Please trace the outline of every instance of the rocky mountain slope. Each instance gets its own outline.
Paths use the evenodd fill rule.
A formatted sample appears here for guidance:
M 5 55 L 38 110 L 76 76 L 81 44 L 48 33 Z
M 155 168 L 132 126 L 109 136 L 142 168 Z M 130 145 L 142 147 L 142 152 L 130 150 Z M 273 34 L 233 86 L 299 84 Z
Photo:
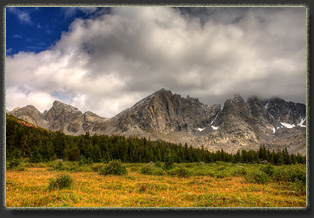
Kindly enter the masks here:
M 82 113 L 79 109 L 56 100 L 49 110 L 41 113 L 34 107 L 30 105 L 22 108 L 17 108 L 9 113 L 14 116 L 44 128 L 55 131 L 60 131 L 72 135 L 79 135 L 89 131 L 91 135 L 96 134 L 116 134 L 129 136 L 133 135 L 149 137 L 153 140 L 163 140 L 178 143 L 187 143 L 197 147 L 202 145 L 212 151 L 223 148 L 226 152 L 235 152 L 239 149 L 258 149 L 261 143 L 272 149 L 281 149 L 286 146 L 290 152 L 305 154 L 306 108 L 304 104 L 287 102 L 280 98 L 262 99 L 255 96 L 249 97 L 246 103 L 238 94 L 231 99 L 227 99 L 222 107 L 218 104 L 209 106 L 200 102 L 198 98 L 187 97 L 185 98 L 168 90 L 162 89 L 137 102 L 134 106 L 123 111 L 110 119 L 103 118 L 91 112 Z
M 99 116 L 91 112 L 87 112 L 83 113 L 77 108 L 70 105 L 65 104 L 59 101 L 54 101 L 52 107 L 47 111 L 40 113 L 35 107 L 31 105 L 21 108 L 17 108 L 8 113 L 16 117 L 24 120 L 38 126 L 54 131 L 60 131 L 66 134 L 73 135 L 79 135 L 92 130 L 92 128 L 95 128 L 106 121 L 107 119 Z
M 146 131 L 156 131 L 160 133 L 167 134 L 171 132 L 183 131 L 187 132 L 199 127 L 204 127 L 212 121 L 221 109 L 220 105 L 209 106 L 201 103 L 197 98 L 190 98 L 192 97 L 183 98 L 177 94 L 171 94 L 173 92 L 162 89 L 158 91 L 140 101 L 130 108 L 120 113 L 113 118 L 118 122 L 116 128 L 123 132 L 126 132 L 132 129 L 137 128 Z

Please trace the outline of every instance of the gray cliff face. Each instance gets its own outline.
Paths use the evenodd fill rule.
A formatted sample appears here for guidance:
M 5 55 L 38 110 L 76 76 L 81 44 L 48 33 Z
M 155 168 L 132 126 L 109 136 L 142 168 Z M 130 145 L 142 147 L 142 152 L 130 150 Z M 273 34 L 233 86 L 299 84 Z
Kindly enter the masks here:
M 197 99 L 188 97 L 183 99 L 180 95 L 174 94 L 167 90 L 162 89 L 145 98 L 129 109 L 122 112 L 115 117 L 118 121 L 119 128 L 127 132 L 131 127 L 136 126 L 141 129 L 147 131 L 156 131 L 162 133 L 166 133 L 178 131 L 190 131 L 198 127 L 204 127 L 211 122 L 220 110 L 220 105 L 214 105 L 210 107 L 202 103 Z
M 250 109 L 241 96 L 235 95 L 233 99 L 227 99 L 224 104 L 223 108 L 215 120 L 212 125 L 216 127 L 219 127 L 216 134 L 222 138 L 228 138 L 234 141 L 236 141 L 244 139 L 249 140 L 256 143 L 256 138 L 255 119 L 250 113 Z
M 28 105 L 22 108 L 17 108 L 10 112 L 8 112 L 12 115 L 16 117 L 24 120 L 35 125 L 40 126 L 44 128 L 48 128 L 47 123 L 44 119 L 44 115 L 33 106 L 32 105 Z
M 153 140 L 159 139 L 176 143 L 188 143 L 195 147 L 203 146 L 211 151 L 223 149 L 227 152 L 235 152 L 239 149 L 258 149 L 260 144 L 264 144 L 271 149 L 282 149 L 286 146 L 290 152 L 295 153 L 299 152 L 304 154 L 306 148 L 305 144 L 306 106 L 302 104 L 287 102 L 279 98 L 264 99 L 254 96 L 250 97 L 246 102 L 238 95 L 226 100 L 222 108 L 218 104 L 210 106 L 202 103 L 196 98 L 189 97 L 185 98 L 168 90 L 161 89 L 138 102 L 130 108 L 109 119 L 101 117 L 91 112 L 82 113 L 78 108 L 56 101 L 48 111 L 41 113 L 34 107 L 30 105 L 22 108 L 17 108 L 9 113 L 16 117 L 36 125 L 50 130 L 63 132 L 70 135 L 79 135 L 89 131 L 91 135 L 96 134 L 104 134 L 109 135 L 116 134 L 129 136 L 134 135 L 141 137 L 149 137 Z M 293 128 L 286 128 L 289 123 Z
M 60 131 L 68 133 L 74 133 L 78 132 L 81 128 L 81 122 L 82 112 L 78 110 L 79 109 L 69 105 L 68 105 L 58 101 L 55 101 L 52 106 L 50 110 L 45 113 L 44 118 L 44 119 L 48 121 L 49 125 L 49 129 L 55 131 Z
M 254 123 L 257 128 L 264 132 L 266 132 L 273 129 L 275 127 L 276 127 L 280 126 L 280 122 L 273 117 L 265 108 L 261 99 L 255 96 L 248 98 L 247 103 L 250 109 L 251 114 L 254 119 Z
M 16 117 L 24 120 L 38 126 L 54 131 L 60 131 L 66 134 L 75 135 L 83 134 L 87 131 L 93 132 L 96 127 L 97 131 L 97 126 L 101 125 L 102 123 L 106 121 L 106 118 L 103 118 L 91 112 L 87 112 L 83 114 L 79 109 L 70 105 L 65 104 L 59 101 L 54 101 L 53 106 L 47 111 L 40 113 L 35 107 L 30 105 L 22 108 L 15 109 L 9 113 Z
M 82 127 L 84 132 L 86 132 L 88 131 L 92 133 L 98 133 L 105 130 L 105 121 L 107 121 L 107 119 L 99 116 L 89 111 L 88 111 L 84 113 L 82 117 Z
M 275 120 L 286 123 L 297 125 L 306 118 L 306 106 L 303 104 L 290 102 L 286 102 L 285 100 L 275 97 L 274 98 L 268 99 L 263 101 L 263 104 L 267 111 L 273 116 Z M 306 125 L 305 120 L 303 124 L 303 121 L 301 124 Z

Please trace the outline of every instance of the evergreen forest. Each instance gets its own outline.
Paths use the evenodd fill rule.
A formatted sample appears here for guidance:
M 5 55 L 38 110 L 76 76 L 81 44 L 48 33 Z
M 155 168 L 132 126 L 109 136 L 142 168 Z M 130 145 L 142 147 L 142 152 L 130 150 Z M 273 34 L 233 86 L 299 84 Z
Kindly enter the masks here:
M 223 149 L 215 152 L 210 152 L 202 146 L 199 148 L 194 148 L 185 143 L 184 145 L 161 141 L 152 141 L 146 138 L 133 137 L 129 137 L 114 135 L 110 136 L 106 135 L 96 135 L 90 136 L 88 132 L 79 136 L 66 135 L 61 132 L 53 132 L 36 126 L 16 118 L 12 115 L 6 114 L 6 161 L 12 161 L 17 159 L 24 162 L 26 158 L 30 162 L 39 163 L 60 159 L 70 161 L 81 161 L 85 163 L 96 163 L 98 162 L 107 163 L 113 160 L 120 160 L 125 163 L 134 163 L 161 162 L 170 157 L 177 163 L 182 163 L 201 162 L 208 163 L 220 161 L 236 163 L 261 163 L 266 161 L 275 165 L 300 163 L 305 164 L 306 158 L 300 155 L 289 154 L 286 148 L 283 150 L 269 150 L 262 144 L 258 150 L 240 150 L 235 154 L 226 153 Z

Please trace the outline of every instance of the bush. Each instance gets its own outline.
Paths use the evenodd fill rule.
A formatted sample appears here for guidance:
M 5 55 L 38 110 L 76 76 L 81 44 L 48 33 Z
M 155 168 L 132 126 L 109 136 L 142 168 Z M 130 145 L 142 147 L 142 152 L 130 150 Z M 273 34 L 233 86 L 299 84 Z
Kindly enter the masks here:
M 143 166 L 140 170 L 141 173 L 145 175 L 153 175 L 153 170 L 154 172 L 155 167 L 151 165 L 147 165 Z
M 225 178 L 227 176 L 226 172 L 222 171 L 217 171 L 219 172 L 215 173 L 215 177 L 218 178 Z
M 82 165 L 84 166 L 79 166 L 73 169 L 72 171 L 77 172 L 83 172 L 81 171 L 86 172 L 92 172 L 93 170 L 87 165 Z M 95 171 L 95 168 L 94 169 Z
M 18 159 L 13 159 L 13 160 L 9 162 L 8 167 L 10 169 L 16 168 L 17 167 L 21 165 L 21 161 Z
M 225 166 L 221 166 L 216 169 L 218 171 L 222 171 L 226 169 L 226 167 Z
M 169 171 L 168 172 L 169 175 L 177 176 L 182 177 L 187 177 L 193 175 L 193 171 L 189 169 L 181 167 L 177 168 L 175 168 Z
M 259 171 L 253 171 L 248 174 L 247 174 L 245 178 L 247 182 L 250 182 L 259 184 L 263 184 L 267 183 L 269 179 L 267 175 L 267 174 L 262 171 L 258 170 Z
M 140 172 L 145 175 L 163 175 L 165 174 L 164 170 L 160 168 L 155 166 L 156 165 L 146 165 L 144 166 L 140 169 Z
M 176 175 L 180 177 L 187 177 L 192 175 L 193 174 L 192 171 L 186 168 L 178 168 L 176 171 Z
M 243 168 L 238 168 L 240 169 L 236 169 L 233 173 L 233 176 L 243 176 L 247 175 L 247 173 L 245 169 Z
M 285 181 L 294 182 L 301 181 L 304 185 L 306 182 L 306 170 L 304 166 L 302 165 L 297 164 L 297 165 L 286 166 L 278 167 L 274 172 L 273 176 L 275 181 Z
M 103 164 L 101 163 L 96 163 L 98 164 L 94 164 L 91 166 L 91 170 L 94 172 L 99 172 L 103 166 Z
M 306 195 L 306 184 L 303 182 L 299 180 L 300 181 L 297 181 L 293 183 L 292 184 L 293 189 L 294 189 L 296 194 L 299 195 Z
M 58 190 L 66 188 L 70 188 L 72 186 L 73 180 L 71 176 L 67 174 L 62 174 L 55 179 L 51 179 L 48 188 L 48 190 L 54 190 L 58 189 Z
M 162 166 L 161 162 L 157 161 L 154 165 L 157 167 L 161 168 Z
M 65 165 L 62 163 L 64 162 L 58 161 L 56 165 L 55 164 L 54 169 L 59 170 L 64 170 L 65 169 Z
M 265 173 L 269 176 L 272 176 L 274 174 L 275 170 L 274 166 L 273 166 L 269 164 L 265 166 L 262 166 L 260 169 L 260 170 Z
M 31 168 L 31 167 L 35 167 L 35 164 L 33 163 L 24 163 L 24 165 L 23 163 L 24 167 Z
M 40 168 L 45 168 L 48 166 L 44 163 L 40 162 L 40 163 L 35 164 L 35 167 Z
M 13 168 L 12 170 L 17 171 L 27 171 L 29 170 L 21 165 L 18 166 Z
M 117 175 L 123 175 L 127 174 L 127 170 L 126 169 L 122 164 L 120 160 L 113 160 L 115 161 L 111 161 L 103 167 L 101 169 L 99 173 L 101 175 L 110 175 L 108 174 Z
M 155 168 L 153 172 L 153 175 L 165 175 L 165 171 L 163 169 L 159 168 Z
M 69 164 L 65 165 L 63 169 L 66 170 L 73 172 L 92 172 L 92 170 L 90 166 L 88 165 L 79 165 L 79 163 L 67 163 Z

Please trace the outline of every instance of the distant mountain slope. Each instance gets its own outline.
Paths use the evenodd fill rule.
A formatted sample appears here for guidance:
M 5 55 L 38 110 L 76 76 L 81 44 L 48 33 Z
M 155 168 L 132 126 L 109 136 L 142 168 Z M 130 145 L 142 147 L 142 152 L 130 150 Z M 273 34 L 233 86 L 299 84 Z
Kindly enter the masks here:
M 306 107 L 304 104 L 289 102 L 284 101 L 284 100 L 277 97 L 273 97 L 275 98 L 268 99 L 263 101 L 263 104 L 266 109 L 274 118 L 274 119 L 284 123 L 286 123 L 297 126 L 298 125 L 306 125 L 306 119 L 305 121 L 306 113 Z
M 215 117 L 220 110 L 221 106 L 217 105 L 209 106 L 202 103 L 196 98 L 187 97 L 186 99 L 177 94 L 172 94 L 172 92 L 162 89 L 158 91 L 140 101 L 133 106 L 114 117 L 118 122 L 119 129 L 125 132 L 134 127 L 137 127 L 146 131 L 156 131 L 162 133 L 167 133 L 179 131 L 190 131 L 198 127 L 202 128 L 209 124 Z
M 131 136 L 132 135 L 149 137 L 153 140 L 159 139 L 176 143 L 187 143 L 199 148 L 202 145 L 211 150 L 223 149 L 229 152 L 234 152 L 240 149 L 257 149 L 261 143 L 275 149 L 287 146 L 290 152 L 305 152 L 305 140 L 306 108 L 304 104 L 289 102 L 279 98 L 263 99 L 256 96 L 249 97 L 246 103 L 238 94 L 231 99 L 227 99 L 222 107 L 218 104 L 210 106 L 202 103 L 196 98 L 189 97 L 185 98 L 168 90 L 162 89 L 141 100 L 129 108 L 109 119 L 101 117 L 91 112 L 82 113 L 78 108 L 63 103 L 59 101 L 55 101 L 49 110 L 41 113 L 33 106 L 29 105 L 25 107 L 15 109 L 9 113 L 16 117 L 23 119 L 40 127 L 55 131 L 60 131 L 70 135 L 79 135 L 89 131 L 91 135 L 96 134 L 105 134 L 110 135 L 114 134 Z
M 93 128 L 95 128 L 107 120 L 106 118 L 103 118 L 91 112 L 85 112 L 84 114 L 77 108 L 70 105 L 65 104 L 59 101 L 54 101 L 52 107 L 47 111 L 41 113 L 33 106 L 29 105 L 25 107 L 15 109 L 8 113 L 14 116 L 41 127 L 54 131 L 60 131 L 70 135 L 78 135 L 83 134 L 87 131 L 93 132 Z

